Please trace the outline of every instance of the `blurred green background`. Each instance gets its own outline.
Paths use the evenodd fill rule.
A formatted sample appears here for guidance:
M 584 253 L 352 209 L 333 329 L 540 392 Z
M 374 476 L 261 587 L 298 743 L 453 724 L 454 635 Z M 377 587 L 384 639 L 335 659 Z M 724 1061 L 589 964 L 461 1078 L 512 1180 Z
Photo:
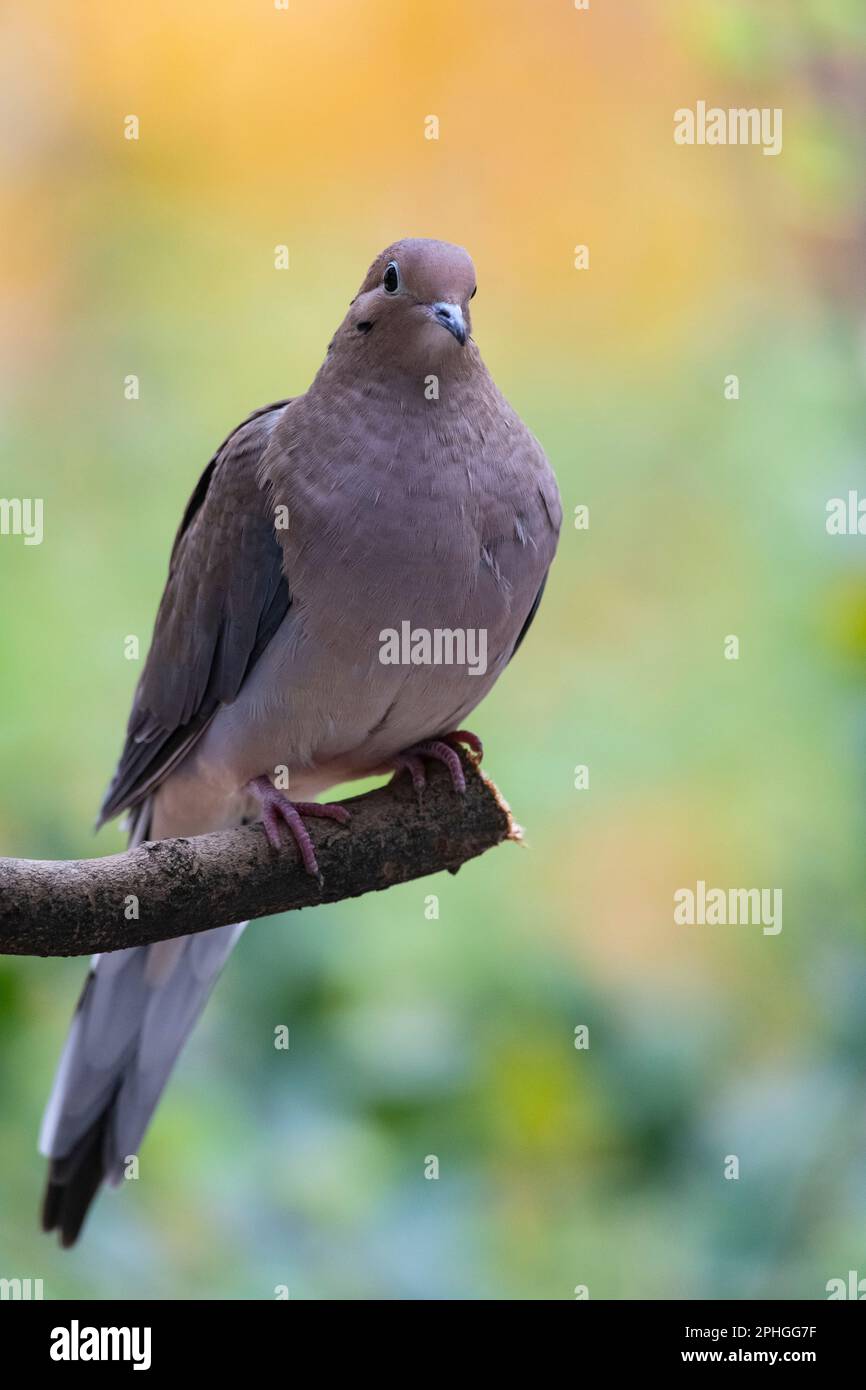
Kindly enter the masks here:
M 401 234 L 441 236 L 467 245 L 479 270 L 474 333 L 499 384 L 543 442 L 559 476 L 566 516 L 558 559 L 530 639 L 472 724 L 528 838 L 447 875 L 366 899 L 261 922 L 248 930 L 179 1066 L 141 1151 L 141 1180 L 98 1201 L 80 1246 L 65 1255 L 35 1229 L 45 1165 L 34 1153 L 39 1118 L 84 970 L 84 961 L 0 961 L 0 1276 L 43 1278 L 46 1297 L 270 1298 L 280 1284 L 295 1298 L 572 1298 L 579 1284 L 594 1298 L 823 1298 L 828 1279 L 866 1272 L 866 977 L 863 912 L 866 589 L 862 538 L 827 535 L 825 507 L 863 479 L 865 25 L 856 0 L 643 0 L 579 13 L 568 0 L 448 0 L 408 7 L 395 0 L 292 0 L 288 11 L 232 0 L 29 7 L 14 0 L 2 19 L 4 223 L 0 496 L 44 498 L 45 543 L 0 536 L 0 853 L 50 858 L 113 852 L 124 842 L 116 826 L 93 840 L 89 828 L 118 751 L 139 664 L 123 658 L 126 635 L 148 639 L 179 514 L 214 446 L 251 408 L 306 387 L 373 254 Z M 784 109 L 784 151 L 674 146 L 673 111 L 697 102 Z M 782 888 L 784 928 L 674 926 L 673 893 L 696 883 Z M 290 247 L 290 270 L 274 270 L 275 245 Z M 127 114 L 141 120 L 138 142 L 122 138 Z M 574 269 L 575 245 L 589 245 L 590 269 Z M 424 140 L 427 115 L 440 116 L 440 140 Z M 272 1046 L 277 1025 L 291 1028 L 289 1051 Z M 590 507 L 589 530 L 573 528 L 576 506 Z M 723 657 L 728 634 L 740 637 L 739 661 Z M 141 399 L 125 400 L 124 378 L 135 373 Z M 724 1179 L 726 1155 L 739 1157 L 740 1179 Z M 576 765 L 589 766 L 589 789 L 574 789 Z M 739 376 L 740 399 L 724 398 L 728 374 Z

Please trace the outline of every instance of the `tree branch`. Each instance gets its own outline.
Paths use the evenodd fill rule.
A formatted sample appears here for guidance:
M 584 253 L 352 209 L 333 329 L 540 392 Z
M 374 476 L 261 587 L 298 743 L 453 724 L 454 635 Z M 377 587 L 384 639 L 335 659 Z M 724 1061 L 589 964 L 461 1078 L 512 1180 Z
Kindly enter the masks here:
M 344 802 L 353 819 L 347 828 L 320 818 L 307 822 L 323 877 L 323 887 L 305 872 L 287 835 L 285 853 L 276 852 L 269 844 L 260 824 L 194 837 L 149 842 L 133 850 L 93 860 L 68 861 L 0 860 L 0 954 L 63 956 L 115 950 L 199 932 L 216 926 L 358 896 L 443 870 L 456 872 L 460 865 L 505 840 L 521 836 L 496 788 L 482 777 L 467 754 L 461 754 L 468 787 L 463 797 L 454 792 L 446 770 L 430 766 L 428 786 L 419 805 L 409 777 L 403 774 L 388 785 Z M 128 915 L 136 899 L 138 917 Z

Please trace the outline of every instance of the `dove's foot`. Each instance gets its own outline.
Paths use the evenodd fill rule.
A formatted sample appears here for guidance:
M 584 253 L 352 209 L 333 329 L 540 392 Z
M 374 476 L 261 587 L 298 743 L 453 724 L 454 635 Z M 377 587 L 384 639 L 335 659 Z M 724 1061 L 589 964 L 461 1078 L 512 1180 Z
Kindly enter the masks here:
M 483 755 L 482 741 L 474 734 L 466 730 L 456 730 L 437 739 L 422 742 L 405 750 L 394 759 L 393 766 L 397 775 L 404 771 L 409 771 L 416 792 L 420 796 L 426 785 L 425 759 L 442 762 L 448 769 L 455 792 L 462 794 L 466 791 L 465 776 L 457 748 L 461 744 L 469 749 L 472 762 L 478 767 Z
M 268 840 L 275 849 L 283 849 L 281 823 L 287 826 L 299 850 L 304 867 L 310 875 L 322 880 L 311 839 L 302 817 L 327 818 L 346 825 L 351 817 L 344 807 L 337 804 L 306 802 L 293 802 L 280 791 L 275 788 L 266 776 L 259 776 L 247 784 L 247 790 L 253 794 L 259 802 L 262 810 L 262 821 Z

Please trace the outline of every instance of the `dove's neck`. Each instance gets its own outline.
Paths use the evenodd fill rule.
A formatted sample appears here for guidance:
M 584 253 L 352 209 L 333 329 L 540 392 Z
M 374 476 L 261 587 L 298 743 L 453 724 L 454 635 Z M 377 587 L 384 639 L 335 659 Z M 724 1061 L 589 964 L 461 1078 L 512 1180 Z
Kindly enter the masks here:
M 396 355 L 392 352 L 380 355 L 364 351 L 367 344 L 337 337 L 307 394 L 316 399 L 350 396 L 375 399 L 382 409 L 390 407 L 402 413 L 415 409 L 429 411 L 431 405 L 440 405 L 444 412 L 454 409 L 465 409 L 468 401 L 495 389 L 476 345 L 471 339 L 464 347 L 448 344 L 449 350 L 432 358 L 414 354 Z

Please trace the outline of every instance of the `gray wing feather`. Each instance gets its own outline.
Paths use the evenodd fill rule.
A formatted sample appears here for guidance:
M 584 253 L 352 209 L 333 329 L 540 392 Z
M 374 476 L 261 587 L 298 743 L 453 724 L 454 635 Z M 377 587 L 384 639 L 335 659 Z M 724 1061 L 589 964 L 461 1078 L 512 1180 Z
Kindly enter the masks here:
M 202 1010 L 230 952 L 246 924 L 236 924 L 181 939 L 171 969 L 154 983 L 148 978 L 158 946 L 134 948 L 97 957 L 69 1033 L 43 1122 L 39 1147 L 45 1156 L 58 1159 L 70 1153 L 107 1106 L 112 1108 L 102 1159 L 108 1181 L 119 1182 L 126 1157 L 136 1152 L 176 1058 Z
M 286 613 L 290 599 L 271 517 L 255 479 L 256 468 L 284 401 L 252 416 L 218 450 L 192 495 L 176 538 L 149 656 L 133 704 L 124 752 L 102 809 L 101 820 L 132 807 L 131 845 L 143 842 L 149 831 L 151 793 L 201 733 L 220 704 L 232 700 Z M 135 1154 L 172 1068 L 245 924 L 234 924 L 188 937 L 95 957 L 62 1054 L 40 1133 L 40 1149 L 52 1162 L 43 1208 L 44 1229 L 59 1229 L 63 1245 L 73 1244 L 101 1181 L 120 1182 L 128 1155 Z
M 220 705 L 234 701 L 242 684 L 278 628 L 291 602 L 282 566 L 282 555 L 265 495 L 257 485 L 256 472 L 285 401 L 255 413 L 228 437 L 206 468 L 188 504 L 173 547 L 167 584 L 160 604 L 150 651 L 135 695 L 120 761 L 99 813 L 99 825 L 125 809 L 137 807 L 199 739 Z
M 136 1152 L 177 1057 L 203 1009 L 227 958 L 245 925 L 238 924 L 212 930 L 184 940 L 184 948 L 168 979 L 150 991 L 133 1063 L 126 1069 L 115 1107 L 110 1134 L 111 1151 L 105 1155 L 108 1181 L 117 1182 L 122 1176 L 125 1156 Z M 207 969 L 203 968 L 201 955 L 207 959 Z M 196 949 L 201 941 L 205 949 Z

